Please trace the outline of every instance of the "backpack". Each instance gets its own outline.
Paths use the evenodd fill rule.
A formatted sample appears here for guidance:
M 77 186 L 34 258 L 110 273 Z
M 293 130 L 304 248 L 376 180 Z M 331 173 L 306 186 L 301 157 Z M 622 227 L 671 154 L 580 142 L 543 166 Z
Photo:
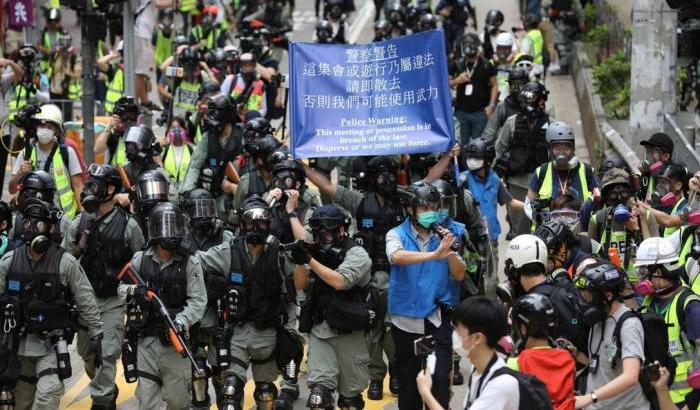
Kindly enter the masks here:
M 641 368 L 659 361 L 662 366 L 667 368 L 671 375 L 668 382 L 669 388 L 673 382 L 675 376 L 676 362 L 669 352 L 668 327 L 663 317 L 653 314 L 647 313 L 643 314 L 633 311 L 629 311 L 624 313 L 617 322 L 612 336 L 617 348 L 617 352 L 611 363 L 613 369 L 620 359 L 622 346 L 620 338 L 621 328 L 623 324 L 628 318 L 637 317 L 642 323 L 644 334 L 644 354 L 645 358 Z M 659 409 L 658 399 L 654 388 L 646 376 L 644 371 L 640 371 L 639 378 L 639 382 L 646 397 L 651 404 L 653 409 Z
M 520 397 L 518 410 L 553 410 L 553 405 L 545 384 L 534 376 L 522 373 L 506 367 L 502 367 L 494 371 L 491 380 L 496 377 L 506 374 L 513 376 L 518 381 L 519 393 Z

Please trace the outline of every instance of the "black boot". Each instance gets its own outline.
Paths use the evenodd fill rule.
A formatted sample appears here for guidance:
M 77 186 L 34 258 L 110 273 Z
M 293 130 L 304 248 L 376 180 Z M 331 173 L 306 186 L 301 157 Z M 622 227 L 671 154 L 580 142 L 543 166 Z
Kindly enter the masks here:
M 383 396 L 383 381 L 379 380 L 380 381 L 370 381 L 369 387 L 367 391 L 367 398 L 370 400 L 382 400 Z
M 280 410 L 292 410 L 294 401 L 300 396 L 298 390 L 288 389 L 282 389 L 276 401 L 275 409 Z
M 389 387 L 390 391 L 393 395 L 398 395 L 399 391 L 399 382 L 398 377 L 392 375 L 391 377 L 390 375 L 390 383 Z

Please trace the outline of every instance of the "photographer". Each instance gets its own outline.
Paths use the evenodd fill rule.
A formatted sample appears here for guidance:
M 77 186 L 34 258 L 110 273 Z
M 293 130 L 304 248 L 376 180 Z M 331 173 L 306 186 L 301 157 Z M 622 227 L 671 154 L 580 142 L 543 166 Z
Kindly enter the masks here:
M 20 151 L 13 168 L 9 184 L 9 192 L 13 195 L 19 191 L 18 180 L 24 175 L 33 170 L 44 170 L 53 176 L 56 185 L 58 202 L 65 215 L 71 218 L 76 215 L 78 201 L 83 188 L 82 171 L 78 157 L 74 149 L 63 144 L 63 121 L 60 109 L 54 105 L 48 104 L 41 107 L 41 111 L 33 117 L 37 127 L 36 131 L 37 141 L 30 148 Z M 29 159 L 24 157 L 29 152 Z
M 181 46 L 178 50 L 178 62 L 182 67 L 174 67 L 170 65 L 173 61 L 173 57 L 168 58 L 161 67 L 165 73 L 158 86 L 158 90 L 165 101 L 169 101 L 173 99 L 171 103 L 173 116 L 185 118 L 190 114 L 197 113 L 197 102 L 199 98 L 200 92 L 205 81 L 212 81 L 216 82 L 216 78 L 214 74 L 206 63 L 200 59 L 201 55 L 195 47 Z M 172 85 L 168 84 L 172 80 Z
M 238 109 L 239 117 L 243 120 L 247 112 L 252 111 L 257 111 L 263 118 L 267 112 L 266 84 L 258 75 L 256 71 L 256 64 L 252 53 L 245 53 L 240 56 L 240 73 L 228 76 L 222 85 L 221 90 L 232 98 Z
M 202 14 L 200 24 L 195 26 L 191 32 L 190 37 L 190 43 L 193 44 L 193 48 L 204 51 L 224 47 L 226 43 L 226 33 L 216 21 L 216 19 L 219 11 L 216 5 L 208 5 L 202 10 Z
M 137 123 L 138 113 L 138 109 L 134 97 L 129 96 L 125 96 L 120 98 L 115 102 L 112 116 L 108 126 L 95 138 L 94 152 L 96 156 L 106 152 L 105 163 L 116 166 L 121 165 L 125 165 L 127 161 L 124 139 L 124 135 L 126 131 Z
M 104 107 L 108 115 L 112 115 L 115 104 L 123 95 L 125 90 L 125 86 L 123 60 L 123 41 L 120 41 L 116 49 L 98 59 L 96 62 L 97 68 L 107 76 L 107 91 L 104 103 Z
M 41 102 L 49 102 L 49 84 L 47 76 L 41 73 L 36 67 L 38 60 L 38 53 L 35 47 L 30 44 L 26 44 L 19 49 L 18 54 L 14 59 L 19 61 L 16 63 L 6 60 L 5 69 L 2 79 L 2 83 L 3 91 L 8 88 L 10 91 L 6 97 L 7 105 L 9 109 L 8 115 L 8 119 L 13 119 L 19 110 L 29 103 L 37 100 Z
M 284 114 L 285 110 L 284 99 L 284 93 L 280 87 L 283 80 L 279 74 L 279 61 L 273 57 L 273 51 L 271 48 L 272 41 L 270 31 L 264 28 L 254 31 L 245 37 L 241 37 L 241 53 L 252 53 L 256 60 L 255 70 L 260 78 L 266 83 L 266 91 L 267 119 L 274 119 L 281 118 Z
M 80 77 L 75 74 L 79 69 L 81 62 L 80 57 L 76 54 L 75 50 L 72 46 L 72 39 L 66 30 L 63 30 L 58 37 L 58 47 L 49 58 L 47 72 L 50 82 L 50 96 L 52 100 L 70 100 L 70 94 L 71 90 L 75 93 L 74 87 L 79 86 Z M 66 101 L 59 104 L 63 112 L 64 119 L 71 122 L 73 118 L 73 101 Z

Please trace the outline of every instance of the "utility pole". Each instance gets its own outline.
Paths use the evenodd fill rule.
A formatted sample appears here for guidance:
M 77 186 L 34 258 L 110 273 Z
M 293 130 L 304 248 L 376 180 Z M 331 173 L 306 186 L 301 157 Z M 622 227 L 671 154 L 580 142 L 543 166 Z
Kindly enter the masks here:
M 664 121 L 664 114 L 673 114 L 676 109 L 676 98 L 677 12 L 669 7 L 665 1 L 653 0 L 634 0 L 632 14 L 632 49 L 631 54 L 630 125 L 631 133 L 627 142 L 633 147 L 639 147 L 639 142 L 662 129 Z
M 124 62 L 124 73 L 125 89 L 124 95 L 135 96 L 135 71 L 134 48 L 135 47 L 134 34 L 135 27 L 134 26 L 134 14 L 132 10 L 131 1 L 135 0 L 128 0 L 124 2 L 123 22 Z
M 82 83 L 82 103 L 83 125 L 83 154 L 85 159 L 88 164 L 94 163 L 94 128 L 95 106 L 95 71 L 96 63 L 95 58 L 96 54 L 95 49 L 98 37 L 90 30 L 97 27 L 95 23 L 97 14 L 93 12 L 92 0 L 85 0 L 85 11 L 81 16 L 81 49 L 82 69 L 81 73 Z

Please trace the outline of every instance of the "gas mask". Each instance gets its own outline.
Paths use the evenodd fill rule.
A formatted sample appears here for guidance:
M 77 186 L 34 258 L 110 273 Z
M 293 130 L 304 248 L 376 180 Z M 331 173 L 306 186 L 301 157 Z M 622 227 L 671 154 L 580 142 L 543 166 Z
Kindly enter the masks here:
M 101 203 L 105 202 L 107 195 L 107 188 L 104 182 L 98 179 L 93 178 L 89 178 L 85 185 L 80 197 L 81 205 L 86 212 L 93 213 L 97 211 Z
M 244 82 L 248 84 L 256 80 L 256 75 L 255 71 L 243 71 L 245 72 L 241 72 L 242 77 Z
M 463 50 L 463 55 L 468 58 L 472 58 L 476 56 L 478 52 L 478 45 L 474 44 L 470 42 L 468 42 L 463 45 L 462 52 Z
M 37 129 L 36 134 L 38 139 L 41 144 L 47 144 L 51 142 L 55 139 L 56 134 L 55 133 L 52 129 L 45 127 L 41 127 Z
M 42 254 L 46 252 L 50 244 L 50 240 L 48 236 L 52 225 L 43 219 L 32 217 L 27 217 L 23 220 L 21 229 L 22 235 L 22 239 L 31 249 L 37 253 Z
M 330 33 L 326 30 L 318 30 L 316 34 L 317 34 L 318 43 L 327 44 L 327 43 L 331 43 L 331 39 L 332 33 Z
M 226 123 L 224 120 L 219 120 L 219 114 L 218 110 L 209 107 L 206 116 L 204 120 L 204 126 L 206 131 L 210 132 L 218 137 L 222 133 L 225 127 Z
M 612 212 L 613 214 L 613 220 L 618 223 L 624 224 L 630 220 L 631 216 L 631 211 L 625 204 L 619 204 L 614 207 Z
M 177 144 L 187 142 L 188 138 L 187 132 L 183 129 L 178 127 L 174 127 L 169 130 L 167 134 L 167 139 L 170 144 Z
M 138 144 L 129 142 L 130 143 L 126 143 L 126 147 L 125 147 L 127 159 L 131 162 L 134 162 L 142 164 L 146 162 L 148 158 L 148 154 L 146 148 L 140 148 Z
M 669 208 L 673 206 L 677 202 L 677 197 L 675 193 L 671 191 L 670 181 L 665 181 L 659 180 L 656 185 L 655 189 L 651 196 L 651 201 L 652 205 L 656 208 L 660 207 Z
M 574 168 L 578 165 L 578 160 L 574 152 L 573 143 L 569 144 L 560 142 L 552 142 L 550 149 L 550 156 L 553 160 L 556 169 L 560 171 L 570 170 Z
M 170 251 L 175 251 L 179 249 L 181 244 L 182 238 L 178 238 L 172 237 L 174 238 L 160 238 L 154 239 L 155 243 L 165 250 Z
M 211 238 L 215 236 L 219 229 L 222 223 L 221 221 L 215 218 L 197 218 L 192 221 L 192 226 L 196 232 L 200 234 Z
M 372 174 L 372 181 L 376 192 L 384 196 L 391 196 L 395 195 L 397 187 L 397 176 L 395 172 L 379 172 L 381 173 Z
M 582 319 L 585 324 L 591 327 L 605 320 L 607 316 L 607 311 L 606 304 L 602 296 L 594 292 L 589 292 L 592 295 L 591 300 L 587 301 L 582 297 L 579 298 L 579 304 L 582 315 Z
M 242 218 L 241 228 L 244 234 L 247 243 L 257 245 L 265 243 L 269 234 L 271 217 L 270 211 L 265 208 L 253 208 L 244 211 Z
M 340 242 L 341 238 L 339 227 L 334 229 L 321 229 L 312 231 L 313 235 L 314 242 L 317 246 L 316 247 L 320 254 L 326 254 L 328 257 L 328 253 Z
M 298 189 L 297 184 L 298 182 L 296 177 L 293 173 L 284 171 L 285 172 L 280 172 L 274 176 L 274 187 L 281 189 L 283 191 L 291 189 Z
M 511 49 L 510 48 L 502 47 L 497 47 L 496 52 L 496 54 L 500 62 L 507 62 L 508 58 L 509 57 L 511 53 Z
M 647 154 L 646 158 L 641 162 L 640 167 L 640 171 L 644 174 L 649 175 L 655 173 L 662 168 L 666 164 L 662 161 L 658 160 L 654 160 L 653 155 Z
M 647 266 L 643 266 L 638 269 L 639 276 L 645 279 L 639 281 L 634 287 L 635 293 L 642 296 L 650 296 L 654 295 L 659 296 L 664 296 L 669 294 L 676 290 L 680 285 L 679 276 L 667 271 L 667 269 L 662 265 L 651 265 Z M 651 280 L 652 276 L 661 277 L 670 280 L 670 284 L 664 287 L 658 288 L 654 286 Z
M 329 14 L 331 18 L 336 19 L 336 20 L 341 18 L 343 14 L 343 13 L 342 9 L 338 6 L 334 6 L 330 11 Z

